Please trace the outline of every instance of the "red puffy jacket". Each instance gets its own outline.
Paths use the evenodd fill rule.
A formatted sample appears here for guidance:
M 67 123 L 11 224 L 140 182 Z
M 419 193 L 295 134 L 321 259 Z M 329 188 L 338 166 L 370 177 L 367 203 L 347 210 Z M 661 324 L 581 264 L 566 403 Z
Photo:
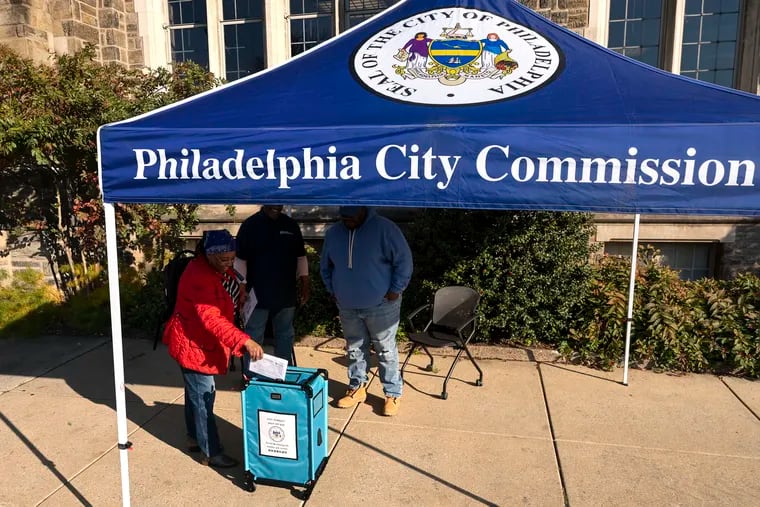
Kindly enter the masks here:
M 234 303 L 222 284 L 223 275 L 212 267 L 204 256 L 199 256 L 190 261 L 180 278 L 174 312 L 166 326 L 163 336 L 163 341 L 168 347 L 169 353 L 182 367 L 205 374 L 223 374 L 227 372 L 230 355 L 242 356 L 243 345 L 250 337 L 234 325 Z

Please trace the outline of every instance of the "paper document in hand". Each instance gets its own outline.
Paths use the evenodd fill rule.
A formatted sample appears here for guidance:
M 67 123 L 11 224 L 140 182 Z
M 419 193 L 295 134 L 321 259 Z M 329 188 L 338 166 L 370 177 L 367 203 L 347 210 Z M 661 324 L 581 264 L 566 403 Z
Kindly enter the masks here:
M 248 294 L 248 296 L 244 304 L 242 309 L 241 316 L 244 326 L 248 322 L 255 307 L 257 303 L 257 299 L 254 290 L 251 290 Z
M 284 359 L 274 356 L 268 354 L 264 354 L 261 360 L 255 361 L 250 361 L 248 370 L 255 374 L 277 380 L 284 380 L 287 372 L 288 361 Z

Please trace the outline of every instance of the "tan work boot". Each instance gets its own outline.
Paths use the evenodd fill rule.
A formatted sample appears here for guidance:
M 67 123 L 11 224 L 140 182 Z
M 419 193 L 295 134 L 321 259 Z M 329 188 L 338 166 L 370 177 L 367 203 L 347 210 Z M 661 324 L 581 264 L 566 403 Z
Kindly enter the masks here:
M 337 401 L 337 408 L 350 408 L 356 406 L 356 405 L 365 401 L 367 396 L 366 388 L 366 384 L 362 384 L 362 385 L 355 389 L 348 389 L 345 396 Z
M 386 416 L 394 416 L 398 414 L 400 403 L 400 397 L 395 397 L 387 396 L 384 406 L 383 415 Z

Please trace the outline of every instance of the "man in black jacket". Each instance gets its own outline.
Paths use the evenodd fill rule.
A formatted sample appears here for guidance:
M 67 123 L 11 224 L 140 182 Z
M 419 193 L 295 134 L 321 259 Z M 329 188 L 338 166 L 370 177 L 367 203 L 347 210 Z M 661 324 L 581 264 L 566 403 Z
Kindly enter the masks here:
M 246 262 L 246 279 L 248 291 L 253 291 L 257 300 L 256 307 L 245 325 L 246 332 L 259 344 L 263 343 L 267 320 L 271 319 L 274 336 L 276 356 L 291 361 L 294 337 L 293 318 L 297 304 L 304 304 L 308 301 L 310 287 L 305 246 L 301 231 L 296 221 L 282 212 L 283 205 L 265 205 L 242 223 L 237 235 L 237 257 Z

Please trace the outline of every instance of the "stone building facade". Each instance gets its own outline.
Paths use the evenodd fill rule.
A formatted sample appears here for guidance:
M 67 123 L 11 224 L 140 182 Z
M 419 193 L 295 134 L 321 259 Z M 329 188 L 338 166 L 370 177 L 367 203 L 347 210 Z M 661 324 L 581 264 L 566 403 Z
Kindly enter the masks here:
M 86 44 L 96 45 L 98 62 L 105 63 L 116 62 L 132 68 L 142 68 L 144 63 L 138 17 L 134 7 L 134 0 L 0 0 L 0 43 L 10 47 L 21 56 L 42 62 L 46 61 L 51 53 L 64 54 L 75 52 Z

